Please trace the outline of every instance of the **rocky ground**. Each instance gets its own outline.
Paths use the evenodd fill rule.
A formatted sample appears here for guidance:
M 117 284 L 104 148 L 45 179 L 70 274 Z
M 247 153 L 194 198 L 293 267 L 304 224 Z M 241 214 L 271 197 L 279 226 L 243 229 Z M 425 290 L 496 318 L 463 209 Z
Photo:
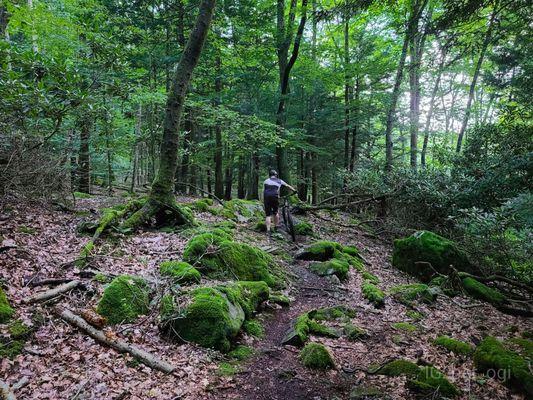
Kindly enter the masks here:
M 124 324 L 107 331 L 110 336 L 124 338 L 178 367 L 172 375 L 150 369 L 129 356 L 122 355 L 101 345 L 58 318 L 51 310 L 59 305 L 77 312 L 96 306 L 105 285 L 94 279 L 83 278 L 83 287 L 43 304 L 27 305 L 24 300 L 48 287 L 32 287 L 32 283 L 44 278 L 81 278 L 73 263 L 88 238 L 77 233 L 77 226 L 83 220 L 95 216 L 102 207 L 122 202 L 120 197 L 95 196 L 77 200 L 73 210 L 65 211 L 46 203 L 4 199 L 0 213 L 0 241 L 5 249 L 0 254 L 0 276 L 10 302 L 16 310 L 16 318 L 36 329 L 25 342 L 21 354 L 0 360 L 0 377 L 12 386 L 21 381 L 22 387 L 15 392 L 22 399 L 338 399 L 356 398 L 357 390 L 373 388 L 382 393 L 371 398 L 409 399 L 414 396 L 405 386 L 406 377 L 390 377 L 368 373 L 369 368 L 397 357 L 421 363 L 431 363 L 446 375 L 462 392 L 460 399 L 496 399 L 523 398 L 495 379 L 489 379 L 475 372 L 472 359 L 454 355 L 432 344 L 431 340 L 443 333 L 476 345 L 487 334 L 507 339 L 533 329 L 531 320 L 501 313 L 491 306 L 463 296 L 452 298 L 440 295 L 433 304 L 417 304 L 415 308 L 423 317 L 415 321 L 410 309 L 390 296 L 386 296 L 384 308 L 376 308 L 363 298 L 361 291 L 361 274 L 351 268 L 348 280 L 342 283 L 309 272 L 307 261 L 295 261 L 292 257 L 312 238 L 300 237 L 296 245 L 280 237 L 269 240 L 264 234 L 254 231 L 249 223 L 239 223 L 236 239 L 267 249 L 274 254 L 290 275 L 287 293 L 293 300 L 289 308 L 268 304 L 258 316 L 265 329 L 264 337 L 256 338 L 243 334 L 237 341 L 254 349 L 254 355 L 239 363 L 216 351 L 202 348 L 191 343 L 177 344 L 162 338 L 157 327 L 157 312 L 152 312 L 131 324 Z M 162 261 L 180 258 L 188 238 L 187 234 L 147 231 L 129 235 L 115 234 L 99 242 L 89 267 L 105 274 L 131 274 L 145 277 L 155 284 L 159 281 L 158 266 Z M 312 336 L 310 340 L 325 344 L 333 356 L 336 368 L 326 371 L 312 371 L 302 366 L 298 358 L 299 348 L 280 343 L 293 320 L 302 313 L 320 307 L 340 304 L 355 308 L 356 315 L 351 322 L 365 329 L 369 336 L 359 341 Z M 355 228 L 347 228 L 347 219 L 341 214 L 306 217 L 313 224 L 316 238 L 333 240 L 358 247 L 366 263 L 365 268 L 380 279 L 379 287 L 385 292 L 393 286 L 415 281 L 390 265 L 391 244 Z M 206 223 L 224 219 L 207 213 L 198 213 L 197 218 Z M 408 321 L 416 330 L 405 332 L 392 324 Z M 7 335 L 7 325 L 0 325 L 0 335 Z

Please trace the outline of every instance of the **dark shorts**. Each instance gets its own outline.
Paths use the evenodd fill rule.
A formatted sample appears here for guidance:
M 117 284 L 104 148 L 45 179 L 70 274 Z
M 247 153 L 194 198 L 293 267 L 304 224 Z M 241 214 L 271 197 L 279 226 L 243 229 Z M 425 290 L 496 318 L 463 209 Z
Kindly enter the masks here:
M 264 197 L 264 205 L 265 213 L 267 217 L 272 216 L 277 214 L 279 206 L 279 198 L 276 196 L 268 196 Z

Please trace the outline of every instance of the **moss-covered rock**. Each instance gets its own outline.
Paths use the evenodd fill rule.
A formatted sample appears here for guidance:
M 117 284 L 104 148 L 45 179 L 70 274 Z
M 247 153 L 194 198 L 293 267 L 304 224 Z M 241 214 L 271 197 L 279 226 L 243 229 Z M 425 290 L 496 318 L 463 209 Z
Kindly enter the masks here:
M 370 372 L 393 377 L 398 376 L 410 376 L 414 377 L 418 375 L 420 367 L 413 362 L 401 359 L 397 359 L 389 362 L 381 366 L 374 371 L 370 371 Z
M 2 287 L 0 287 L 0 323 L 5 323 L 12 317 L 14 313 L 14 309 L 10 306 L 8 299 Z
M 160 273 L 165 276 L 172 278 L 176 282 L 181 284 L 194 283 L 200 283 L 201 279 L 201 275 L 199 271 L 187 262 L 179 261 L 165 261 L 160 264 Z
M 474 363 L 478 371 L 483 372 L 487 372 L 489 376 L 496 377 L 507 383 L 511 386 L 521 391 L 531 398 L 533 395 L 533 376 L 530 371 L 529 362 L 515 352 L 505 348 L 504 344 L 494 337 L 488 336 L 478 345 L 474 353 Z
M 505 296 L 499 291 L 495 289 L 491 288 L 471 277 L 467 277 L 462 279 L 462 283 L 463 287 L 467 293 L 471 296 L 480 300 L 488 302 L 492 304 L 497 307 L 501 306 L 505 304 L 506 300 Z
M 296 235 L 306 236 L 310 236 L 313 235 L 313 225 L 306 221 L 301 221 L 296 224 L 295 224 L 294 228 Z
M 308 368 L 324 370 L 334 368 L 334 362 L 332 357 L 328 350 L 324 345 L 317 343 L 308 343 L 301 351 L 299 357 L 303 365 Z
M 341 335 L 341 333 L 335 329 L 322 324 L 312 319 L 309 319 L 308 324 L 310 333 L 319 336 L 334 338 L 339 338 Z
M 381 307 L 384 305 L 385 295 L 378 287 L 373 284 L 369 282 L 365 282 L 362 286 L 362 291 L 363 297 L 372 303 L 377 307 Z
M 262 204 L 258 200 L 253 200 L 233 199 L 224 203 L 224 208 L 222 212 L 222 216 L 229 219 L 234 220 L 238 222 L 246 222 L 252 219 L 260 219 L 264 218 L 264 212 Z
M 115 278 L 105 289 L 103 295 L 98 304 L 97 311 L 100 315 L 106 317 L 109 323 L 113 324 L 125 322 L 132 322 L 140 315 L 146 314 L 149 310 L 149 299 L 150 289 L 147 283 L 141 278 L 127 275 L 122 275 Z
M 436 338 L 433 342 L 433 344 L 444 348 L 449 351 L 458 355 L 468 356 L 472 354 L 474 350 L 473 346 L 465 342 L 443 335 Z
M 424 366 L 419 368 L 417 375 L 412 379 L 408 380 L 407 384 L 410 389 L 422 395 L 431 396 L 431 398 L 438 398 L 442 397 L 449 398 L 453 398 L 459 395 L 460 393 L 459 389 L 451 383 L 449 381 L 446 376 L 433 366 Z
M 337 242 L 329 241 L 318 241 L 313 243 L 301 252 L 295 258 L 303 260 L 320 261 L 326 261 L 332 258 L 336 255 L 336 252 L 342 252 L 343 246 Z
M 275 293 L 271 293 L 269 300 L 272 303 L 278 304 L 282 306 L 289 306 L 291 302 L 291 299 L 287 296 L 283 294 L 278 292 L 273 292 Z
M 347 339 L 351 341 L 357 341 L 369 337 L 368 332 L 364 329 L 355 325 L 348 323 L 343 328 L 343 332 Z
M 249 281 L 263 281 L 273 288 L 282 286 L 281 276 L 283 275 L 280 268 L 269 254 L 258 248 L 242 243 L 233 242 L 230 235 L 224 230 L 218 228 L 195 236 L 187 243 L 184 252 L 183 259 L 194 266 L 204 274 L 217 279 L 237 279 Z
M 338 305 L 336 306 L 328 307 L 312 310 L 308 313 L 311 318 L 318 321 L 325 320 L 348 319 L 356 317 L 356 312 L 354 309 L 347 307 L 343 305 Z
M 350 266 L 347 261 L 336 259 L 332 259 L 330 260 L 321 262 L 317 262 L 310 264 L 310 270 L 320 276 L 329 276 L 334 275 L 338 277 L 342 282 L 348 278 L 348 273 Z
M 389 292 L 393 297 L 403 304 L 408 305 L 412 305 L 413 302 L 417 301 L 421 301 L 425 303 L 431 303 L 435 301 L 439 290 L 437 288 L 431 287 L 424 284 L 418 283 L 416 284 L 409 284 L 399 285 L 391 288 Z
M 434 233 L 427 231 L 420 231 L 407 238 L 395 240 L 392 263 L 395 267 L 401 270 L 419 278 L 424 282 L 428 282 L 436 275 L 435 271 L 439 273 L 447 275 L 450 271 L 450 265 L 461 271 L 471 272 L 475 272 L 475 268 L 469 261 L 465 253 L 459 249 L 455 243 Z
M 305 344 L 305 343 L 309 338 L 310 331 L 309 324 L 310 319 L 308 313 L 304 313 L 298 317 L 293 321 L 292 325 L 286 333 L 282 341 L 283 344 L 287 344 L 299 347 Z
M 239 332 L 246 318 L 250 318 L 263 300 L 268 299 L 269 289 L 265 282 L 238 282 L 232 284 L 222 285 L 214 287 L 201 287 L 184 294 L 174 301 L 175 307 L 173 312 L 162 315 L 162 329 L 170 335 L 182 340 L 193 342 L 205 347 L 214 348 L 226 352 L 230 350 L 232 340 Z
M 214 201 L 210 198 L 202 198 L 204 199 L 197 200 L 192 203 L 188 203 L 187 206 L 199 212 L 208 212 L 211 205 L 212 206 Z

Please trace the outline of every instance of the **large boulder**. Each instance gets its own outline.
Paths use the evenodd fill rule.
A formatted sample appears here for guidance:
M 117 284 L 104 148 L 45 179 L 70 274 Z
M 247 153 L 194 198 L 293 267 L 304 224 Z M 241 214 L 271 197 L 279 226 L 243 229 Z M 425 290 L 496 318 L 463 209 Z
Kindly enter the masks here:
M 106 317 L 109 323 L 114 324 L 125 322 L 132 322 L 139 316 L 145 314 L 149 311 L 149 301 L 150 289 L 148 284 L 142 278 L 126 275 L 122 275 L 115 278 L 105 289 L 103 295 L 98 304 L 97 311 L 100 315 Z
M 240 331 L 245 319 L 251 318 L 262 302 L 269 299 L 269 288 L 265 282 L 239 282 L 230 284 L 211 287 L 201 287 L 183 294 L 170 303 L 167 299 L 162 314 L 162 328 L 168 335 L 177 339 L 196 343 L 204 347 L 213 348 L 225 352 L 230 351 L 232 341 Z
M 214 229 L 213 231 L 199 234 L 190 239 L 184 250 L 183 260 L 192 265 L 204 274 L 216 279 L 236 279 L 250 281 L 263 281 L 273 288 L 283 286 L 281 277 L 282 271 L 271 256 L 263 250 L 243 243 L 233 242 L 230 235 L 221 229 Z
M 451 271 L 451 266 L 460 271 L 475 273 L 476 269 L 470 262 L 464 252 L 460 250 L 454 242 L 436 234 L 428 231 L 420 231 L 407 238 L 395 240 L 392 260 L 392 264 L 397 268 L 419 278 L 424 282 L 428 282 L 438 273 L 446 275 Z

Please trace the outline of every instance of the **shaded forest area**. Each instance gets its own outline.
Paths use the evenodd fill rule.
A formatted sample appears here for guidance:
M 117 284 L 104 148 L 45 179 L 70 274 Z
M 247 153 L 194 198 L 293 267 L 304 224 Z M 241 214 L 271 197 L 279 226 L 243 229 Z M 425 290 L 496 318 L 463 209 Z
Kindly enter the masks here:
M 533 395 L 532 357 L 533 225 L 532 24 L 533 7 L 526 0 L 407 0 L 403 1 L 343 0 L 176 0 L 123 2 L 111 0 L 0 0 L 0 398 L 153 399 L 279 399 L 528 398 Z M 297 240 L 291 241 L 292 221 L 265 235 L 262 183 L 272 168 L 297 191 L 287 196 Z

